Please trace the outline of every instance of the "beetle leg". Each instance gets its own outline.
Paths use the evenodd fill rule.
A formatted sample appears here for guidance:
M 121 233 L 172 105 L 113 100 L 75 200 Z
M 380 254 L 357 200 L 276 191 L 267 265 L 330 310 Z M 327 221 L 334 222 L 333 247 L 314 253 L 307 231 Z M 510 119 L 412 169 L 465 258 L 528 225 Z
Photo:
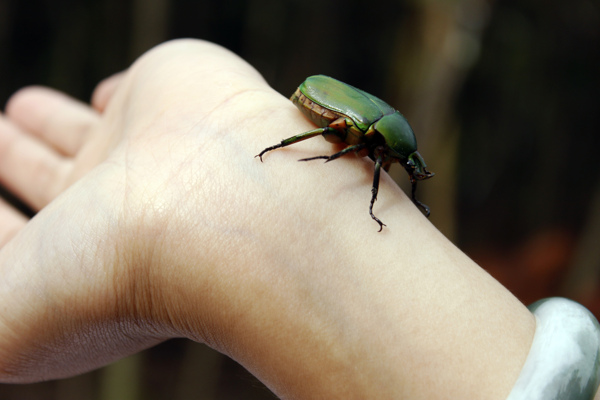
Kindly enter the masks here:
M 412 190 L 412 200 L 415 205 L 422 210 L 426 217 L 429 217 L 430 213 L 430 208 L 426 205 L 416 199 L 416 190 L 417 180 L 413 178 L 411 178 Z
M 382 159 L 384 158 L 380 154 L 375 161 L 375 167 L 373 183 L 372 190 L 372 197 L 370 203 L 369 211 L 370 215 L 380 226 L 379 233 L 383 228 L 383 226 L 387 226 L 379 220 L 372 212 L 373 206 L 377 198 L 379 184 L 380 176 L 380 172 L 382 164 Z
M 324 128 L 320 128 L 299 134 L 283 140 L 278 144 L 267 148 L 262 151 L 254 157 L 259 157 L 262 163 L 262 156 L 267 152 L 278 148 L 285 147 L 298 142 L 320 135 L 321 135 L 331 128 L 326 127 Z
M 367 143 L 360 143 L 360 144 L 348 146 L 341 151 L 330 156 L 319 156 L 301 159 L 297 161 L 308 161 L 318 159 L 323 159 L 327 160 L 325 162 L 333 161 L 334 160 L 350 152 L 354 151 L 358 151 L 363 149 L 367 147 Z

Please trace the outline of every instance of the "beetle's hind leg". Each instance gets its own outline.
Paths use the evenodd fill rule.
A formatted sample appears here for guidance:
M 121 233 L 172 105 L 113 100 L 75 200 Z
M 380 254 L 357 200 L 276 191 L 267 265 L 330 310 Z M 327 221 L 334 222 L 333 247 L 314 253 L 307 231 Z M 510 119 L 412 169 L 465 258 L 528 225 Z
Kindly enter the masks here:
M 356 152 L 361 150 L 367 147 L 367 143 L 360 143 L 360 144 L 348 146 L 341 151 L 330 156 L 319 156 L 301 159 L 297 161 L 307 161 L 319 159 L 326 159 L 325 163 L 326 162 L 332 161 L 350 152 Z
M 283 140 L 279 144 L 272 146 L 268 147 L 262 151 L 254 157 L 259 157 L 262 163 L 262 156 L 269 151 L 288 146 L 295 143 L 317 136 L 321 135 L 329 129 L 331 129 L 327 127 L 324 128 L 320 128 L 299 134 Z

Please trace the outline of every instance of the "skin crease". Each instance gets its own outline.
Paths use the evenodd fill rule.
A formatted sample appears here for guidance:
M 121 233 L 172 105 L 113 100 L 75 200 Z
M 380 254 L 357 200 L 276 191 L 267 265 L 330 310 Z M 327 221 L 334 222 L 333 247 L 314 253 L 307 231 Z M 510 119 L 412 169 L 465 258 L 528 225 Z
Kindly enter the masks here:
M 335 152 L 331 144 L 318 138 L 265 154 L 263 164 L 254 155 L 285 137 L 314 128 L 286 98 L 273 91 L 253 68 L 231 53 L 213 44 L 194 40 L 179 40 L 161 45 L 141 57 L 130 69 L 99 84 L 90 107 L 47 88 L 26 88 L 13 95 L 0 118 L 0 183 L 40 212 L 29 222 L 5 203 L 0 203 L 0 381 L 31 382 L 74 375 L 101 366 L 172 337 L 185 337 L 205 343 L 239 361 L 283 399 L 413 399 L 506 399 L 526 358 L 535 328 L 534 318 L 521 303 L 438 232 L 385 173 L 382 177 L 374 213 L 387 224 L 382 233 L 367 213 L 374 163 L 351 155 L 325 165 L 321 162 L 296 163 L 296 159 Z

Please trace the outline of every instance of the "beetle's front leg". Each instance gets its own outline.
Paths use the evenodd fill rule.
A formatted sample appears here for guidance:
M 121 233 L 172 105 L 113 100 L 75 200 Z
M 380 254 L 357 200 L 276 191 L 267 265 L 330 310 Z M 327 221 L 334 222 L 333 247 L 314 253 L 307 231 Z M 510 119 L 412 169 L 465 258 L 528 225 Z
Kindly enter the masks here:
M 262 163 L 262 156 L 267 152 L 280 148 L 285 147 L 298 142 L 317 136 L 321 135 L 325 132 L 331 128 L 326 127 L 324 128 L 320 128 L 299 134 L 283 140 L 278 144 L 267 148 L 262 151 L 254 157 L 259 157 Z
M 375 167 L 373 183 L 372 190 L 372 198 L 371 198 L 369 211 L 370 215 L 380 226 L 379 232 L 381 232 L 385 224 L 380 221 L 373 213 L 372 210 L 375 202 L 377 198 L 379 184 L 380 176 L 380 172 L 382 165 L 382 160 L 383 158 L 380 154 L 375 161 Z

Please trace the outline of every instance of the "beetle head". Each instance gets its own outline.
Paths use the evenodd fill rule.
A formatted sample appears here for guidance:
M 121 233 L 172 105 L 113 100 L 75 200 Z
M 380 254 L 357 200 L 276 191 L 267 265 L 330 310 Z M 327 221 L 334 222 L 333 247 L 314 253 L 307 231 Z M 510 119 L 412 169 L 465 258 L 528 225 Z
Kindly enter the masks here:
M 386 154 L 392 162 L 399 161 L 409 174 L 411 181 L 422 180 L 432 177 L 434 173 L 428 171 L 426 164 L 422 157 L 417 150 L 417 145 L 415 136 L 408 122 L 403 115 L 396 111 L 395 113 L 384 116 L 374 124 L 374 130 L 382 136 L 387 147 Z
M 407 160 L 403 166 L 407 171 L 410 176 L 411 181 L 418 180 L 424 180 L 433 177 L 434 173 L 428 171 L 427 166 L 424 160 L 417 150 L 408 156 Z
M 416 151 L 417 145 L 415 136 L 408 122 L 397 110 L 395 113 L 386 115 L 377 121 L 373 126 L 374 130 L 382 136 L 388 149 L 388 155 L 394 158 L 401 160 L 407 159 L 410 155 Z

